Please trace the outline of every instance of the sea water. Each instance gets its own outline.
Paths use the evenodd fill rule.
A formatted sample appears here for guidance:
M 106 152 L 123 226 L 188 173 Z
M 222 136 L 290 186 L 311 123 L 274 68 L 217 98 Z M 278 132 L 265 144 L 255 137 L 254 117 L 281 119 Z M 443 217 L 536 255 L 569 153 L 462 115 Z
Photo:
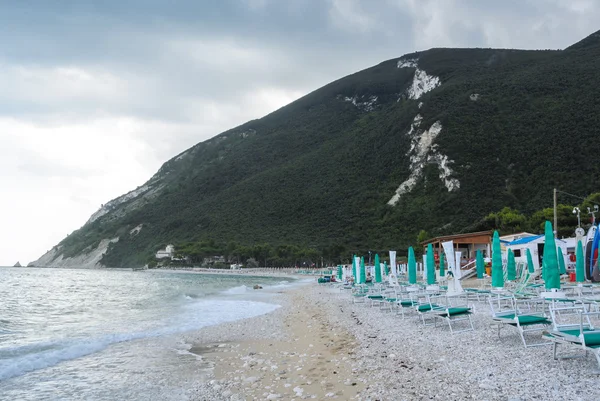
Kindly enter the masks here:
M 188 352 L 191 345 L 184 342 L 181 334 L 209 326 L 268 313 L 278 308 L 276 288 L 294 285 L 280 278 L 145 271 L 14 268 L 0 268 L 0 400 L 56 400 L 75 399 L 98 400 L 178 400 L 185 399 L 206 367 L 198 356 Z M 258 293 L 252 290 L 253 284 L 260 284 L 266 291 Z

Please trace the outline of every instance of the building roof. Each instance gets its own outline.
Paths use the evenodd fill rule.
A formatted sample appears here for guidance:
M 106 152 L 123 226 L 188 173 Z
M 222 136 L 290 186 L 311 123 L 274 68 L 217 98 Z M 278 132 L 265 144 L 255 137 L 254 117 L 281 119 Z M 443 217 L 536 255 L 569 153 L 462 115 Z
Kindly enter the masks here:
M 511 242 L 506 245 L 512 246 L 526 244 L 537 240 L 540 239 L 544 239 L 545 235 L 543 234 L 541 235 L 536 235 L 529 237 L 522 238 Z M 555 241 L 560 242 L 566 243 L 566 241 L 556 238 L 555 237 Z
M 528 243 L 538 239 L 542 237 L 544 237 L 544 235 L 533 235 L 535 236 L 526 237 L 518 239 L 514 241 L 508 243 L 508 245 L 519 245 Z
M 493 233 L 492 229 L 488 231 L 483 231 L 470 233 L 466 233 L 450 235 L 435 237 L 422 242 L 421 245 L 426 245 L 430 243 L 450 241 L 451 240 L 463 240 L 466 242 L 471 242 L 467 239 L 478 237 L 488 237 L 488 240 L 484 243 L 489 243 Z M 476 243 L 481 243 L 480 241 Z
M 514 241 L 523 238 L 527 237 L 536 236 L 536 234 L 525 232 L 518 232 L 520 233 L 516 233 L 504 235 L 500 236 L 500 241 L 505 240 L 508 242 Z

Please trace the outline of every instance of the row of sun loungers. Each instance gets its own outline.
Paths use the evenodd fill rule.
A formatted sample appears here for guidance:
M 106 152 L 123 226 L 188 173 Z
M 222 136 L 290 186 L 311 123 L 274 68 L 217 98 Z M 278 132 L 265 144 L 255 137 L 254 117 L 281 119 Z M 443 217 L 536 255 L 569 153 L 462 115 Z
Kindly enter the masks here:
M 553 345 L 555 360 L 573 356 L 562 356 L 558 354 L 559 346 L 577 348 L 584 351 L 583 357 L 591 352 L 597 360 L 600 374 L 600 298 L 596 298 L 595 292 L 600 292 L 600 287 L 588 285 L 584 292 L 581 286 L 575 286 L 569 297 L 559 298 L 543 298 L 543 284 L 531 283 L 522 286 L 517 290 L 493 290 L 489 288 L 469 288 L 458 294 L 448 294 L 443 286 L 410 285 L 405 283 L 395 286 L 383 284 L 349 286 L 338 282 L 339 290 L 351 292 L 351 303 L 360 303 L 373 308 L 378 307 L 383 311 L 394 312 L 403 319 L 412 316 L 418 319 L 424 326 L 447 326 L 451 334 L 475 330 L 472 315 L 476 304 L 490 309 L 491 317 L 490 327 L 497 328 L 499 338 L 502 328 L 509 327 L 517 332 L 525 348 Z

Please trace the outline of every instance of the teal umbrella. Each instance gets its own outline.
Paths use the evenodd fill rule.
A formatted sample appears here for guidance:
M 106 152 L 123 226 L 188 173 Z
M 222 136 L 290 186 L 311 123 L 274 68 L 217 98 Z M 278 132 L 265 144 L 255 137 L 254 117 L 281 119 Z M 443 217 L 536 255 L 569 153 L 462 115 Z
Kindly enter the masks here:
M 408 276 L 409 284 L 416 284 L 417 282 L 416 262 L 413 247 L 409 247 L 408 256 Z
M 360 262 L 360 283 L 366 283 L 366 271 L 364 261 L 364 257 L 361 257 Z
M 484 260 L 481 250 L 476 251 L 476 266 L 477 278 L 479 279 L 483 279 L 485 271 Z
M 532 256 L 529 248 L 526 252 L 527 256 L 527 262 L 528 272 L 531 274 L 535 272 L 535 268 L 533 262 Z
M 357 269 L 356 262 L 356 255 L 353 255 L 352 262 L 352 276 L 354 280 L 355 283 L 357 283 L 357 272 L 356 267 Z
M 374 261 L 375 265 L 374 267 L 375 271 L 375 281 L 376 283 L 380 283 L 382 282 L 381 265 L 380 267 L 379 255 L 377 254 L 376 253 Z
M 389 275 L 389 269 L 387 263 L 387 261 L 385 261 L 384 264 L 384 270 L 386 275 Z
M 581 283 L 585 281 L 584 266 L 584 256 L 583 249 L 581 241 L 578 241 L 577 245 L 576 254 L 576 282 Z
M 427 285 L 431 285 L 435 284 L 436 280 L 435 271 L 435 264 L 433 251 L 432 244 L 428 244 L 427 253 Z
M 559 246 L 558 250 L 557 259 L 558 257 L 559 271 L 560 275 L 567 274 L 565 265 L 564 256 L 562 252 L 562 250 Z
M 492 244 L 492 287 L 500 288 L 504 288 L 504 281 L 500 241 L 498 232 L 494 231 L 493 239 Z
M 516 266 L 514 254 L 511 248 L 508 251 L 507 272 L 507 279 L 508 281 L 512 281 L 516 280 Z
M 549 221 L 546 221 L 545 226 L 545 241 L 543 255 L 543 260 L 545 275 L 545 287 L 547 290 L 554 289 L 560 289 L 560 281 L 559 270 L 556 246 L 552 225 Z
M 343 275 L 343 267 L 340 265 L 338 265 L 337 274 L 338 280 L 341 281 L 342 281 Z
M 442 253 L 440 253 L 440 264 L 439 273 L 440 277 L 444 277 L 445 275 L 445 271 L 444 254 Z
M 542 278 L 545 282 L 546 280 L 546 276 L 547 272 L 546 267 L 546 261 L 544 257 L 542 255 L 542 267 L 541 265 L 542 273 Z

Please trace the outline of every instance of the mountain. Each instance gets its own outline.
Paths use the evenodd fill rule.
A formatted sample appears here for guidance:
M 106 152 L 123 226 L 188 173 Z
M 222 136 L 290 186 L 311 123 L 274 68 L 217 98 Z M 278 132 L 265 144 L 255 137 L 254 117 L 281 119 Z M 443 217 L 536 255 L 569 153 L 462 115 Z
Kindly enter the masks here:
M 596 91 L 600 88 L 600 70 L 596 69 L 600 53 L 600 33 L 596 33 L 564 50 L 543 51 L 437 48 L 409 54 L 339 79 L 262 118 L 248 122 L 198 144 L 170 160 L 144 185 L 104 205 L 89 221 L 32 264 L 38 266 L 78 265 L 119 267 L 145 264 L 157 250 L 173 244 L 210 239 L 222 243 L 283 245 L 296 244 L 320 249 L 337 246 L 348 251 L 375 249 L 403 249 L 414 243 L 421 228 L 436 236 L 471 229 L 486 215 L 509 206 L 526 213 L 552 205 L 552 188 L 557 187 L 579 195 L 594 192 L 600 173 L 599 153 L 600 101 Z

